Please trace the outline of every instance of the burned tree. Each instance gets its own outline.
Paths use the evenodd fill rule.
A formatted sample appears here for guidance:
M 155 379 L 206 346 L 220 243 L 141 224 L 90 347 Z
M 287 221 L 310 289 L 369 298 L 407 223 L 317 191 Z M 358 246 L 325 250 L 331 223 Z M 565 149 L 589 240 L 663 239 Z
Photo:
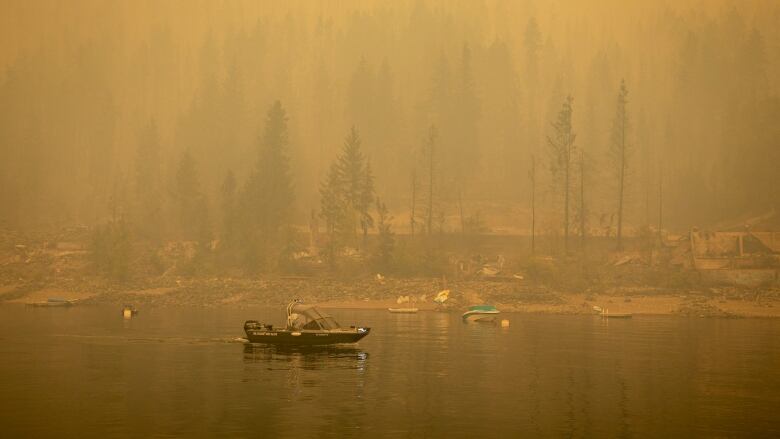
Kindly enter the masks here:
M 428 186 L 426 196 L 426 210 L 425 214 L 426 228 L 426 234 L 431 236 L 434 213 L 434 191 L 436 175 L 436 142 L 438 135 L 437 129 L 435 125 L 431 125 L 424 147 L 424 157 L 427 174 L 427 180 Z
M 576 149 L 575 144 L 576 135 L 573 131 L 572 126 L 573 99 L 570 94 L 565 100 L 555 122 L 552 124 L 553 130 L 552 136 L 548 136 L 548 143 L 550 148 L 551 160 L 550 165 L 553 178 L 553 183 L 562 195 L 564 204 L 563 212 L 564 245 L 565 253 L 569 252 L 569 226 L 571 179 L 574 169 L 575 153 Z
M 579 184 L 579 206 L 577 212 L 577 216 L 579 220 L 580 243 L 581 251 L 584 255 L 585 249 L 585 243 L 587 234 L 586 229 L 587 209 L 585 201 L 585 158 L 584 151 L 580 150 L 579 167 L 579 175 L 580 179 Z
M 531 157 L 531 168 L 529 172 L 529 175 L 531 187 L 531 254 L 533 255 L 535 252 L 535 230 L 536 214 L 535 210 L 536 192 L 536 162 L 535 157 L 533 154 Z
M 411 236 L 415 236 L 416 216 L 416 207 L 417 195 L 419 183 L 418 181 L 416 169 L 413 169 L 411 175 L 411 191 L 410 214 L 410 224 Z
M 629 121 L 627 111 L 627 100 L 628 92 L 624 80 L 622 80 L 617 98 L 617 103 L 615 116 L 612 127 L 610 148 L 609 152 L 613 167 L 614 176 L 617 186 L 617 223 L 616 246 L 617 250 L 622 250 L 622 231 L 626 193 L 628 170 L 629 172 L 630 147 L 627 141 L 627 134 L 629 127 Z

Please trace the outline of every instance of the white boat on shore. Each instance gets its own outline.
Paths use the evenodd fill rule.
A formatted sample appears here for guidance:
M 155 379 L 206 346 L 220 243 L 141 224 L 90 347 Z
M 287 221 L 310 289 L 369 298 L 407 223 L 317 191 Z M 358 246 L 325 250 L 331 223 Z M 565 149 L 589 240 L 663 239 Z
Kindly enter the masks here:
M 500 311 L 491 305 L 475 305 L 477 306 L 471 306 L 462 316 L 463 322 L 493 322 Z
M 389 313 L 405 313 L 407 314 L 416 313 L 420 310 L 417 308 L 388 308 Z

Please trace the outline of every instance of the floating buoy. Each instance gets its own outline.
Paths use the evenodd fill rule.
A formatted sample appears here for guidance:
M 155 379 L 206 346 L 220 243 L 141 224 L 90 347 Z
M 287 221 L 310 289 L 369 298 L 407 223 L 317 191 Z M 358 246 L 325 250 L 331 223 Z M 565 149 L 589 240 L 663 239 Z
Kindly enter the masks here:
M 122 314 L 124 319 L 130 319 L 137 314 L 138 314 L 138 310 L 134 307 L 131 305 L 125 305 L 123 308 Z
M 501 327 L 503 327 L 505 328 L 510 326 L 510 324 L 509 320 L 505 319 L 504 319 L 502 320 L 501 321 Z

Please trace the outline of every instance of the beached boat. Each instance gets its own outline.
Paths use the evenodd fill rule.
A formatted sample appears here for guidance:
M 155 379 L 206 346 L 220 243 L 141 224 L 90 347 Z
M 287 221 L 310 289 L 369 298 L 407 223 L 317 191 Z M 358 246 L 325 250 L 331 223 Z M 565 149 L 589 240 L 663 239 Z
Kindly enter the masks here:
M 420 310 L 417 308 L 388 308 L 389 313 L 416 313 Z
M 280 345 L 321 345 L 345 343 L 355 343 L 369 334 L 371 328 L 354 326 L 342 327 L 329 315 L 310 305 L 305 305 L 296 300 L 287 306 L 287 323 L 285 327 L 274 327 L 274 325 L 262 323 L 255 320 L 245 321 L 244 328 L 248 341 L 252 343 L 260 343 Z
M 54 298 L 49 298 L 44 302 L 38 302 L 28 303 L 28 306 L 39 307 L 68 307 L 74 305 L 77 301 L 74 299 Z
M 628 318 L 632 318 L 634 314 L 630 313 L 610 313 L 608 309 L 606 309 L 602 311 L 601 316 L 603 318 L 619 318 L 623 319 Z
M 475 306 L 471 306 L 462 316 L 463 322 L 492 322 L 500 312 L 495 306 L 489 305 L 477 305 Z

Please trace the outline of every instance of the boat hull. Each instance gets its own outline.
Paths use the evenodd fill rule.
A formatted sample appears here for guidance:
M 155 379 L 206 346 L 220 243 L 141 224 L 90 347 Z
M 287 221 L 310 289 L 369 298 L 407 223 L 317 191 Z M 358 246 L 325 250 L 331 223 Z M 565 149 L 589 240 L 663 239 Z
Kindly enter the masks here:
M 74 303 L 70 301 L 66 301 L 62 302 L 56 301 L 58 302 L 35 302 L 26 304 L 29 306 L 36 307 L 68 307 L 73 306 Z
M 478 311 L 470 311 L 463 314 L 462 318 L 464 322 L 494 322 L 500 312 L 496 311 L 492 312 Z
M 604 318 L 626 319 L 634 317 L 633 316 L 633 314 L 629 313 L 615 313 L 609 314 L 611 313 L 606 313 L 601 315 L 603 319 Z
M 358 328 L 354 331 L 330 331 L 304 330 L 300 331 L 278 330 L 246 330 L 247 340 L 252 343 L 258 343 L 280 345 L 321 345 L 351 343 L 356 343 L 370 333 L 370 328 Z

